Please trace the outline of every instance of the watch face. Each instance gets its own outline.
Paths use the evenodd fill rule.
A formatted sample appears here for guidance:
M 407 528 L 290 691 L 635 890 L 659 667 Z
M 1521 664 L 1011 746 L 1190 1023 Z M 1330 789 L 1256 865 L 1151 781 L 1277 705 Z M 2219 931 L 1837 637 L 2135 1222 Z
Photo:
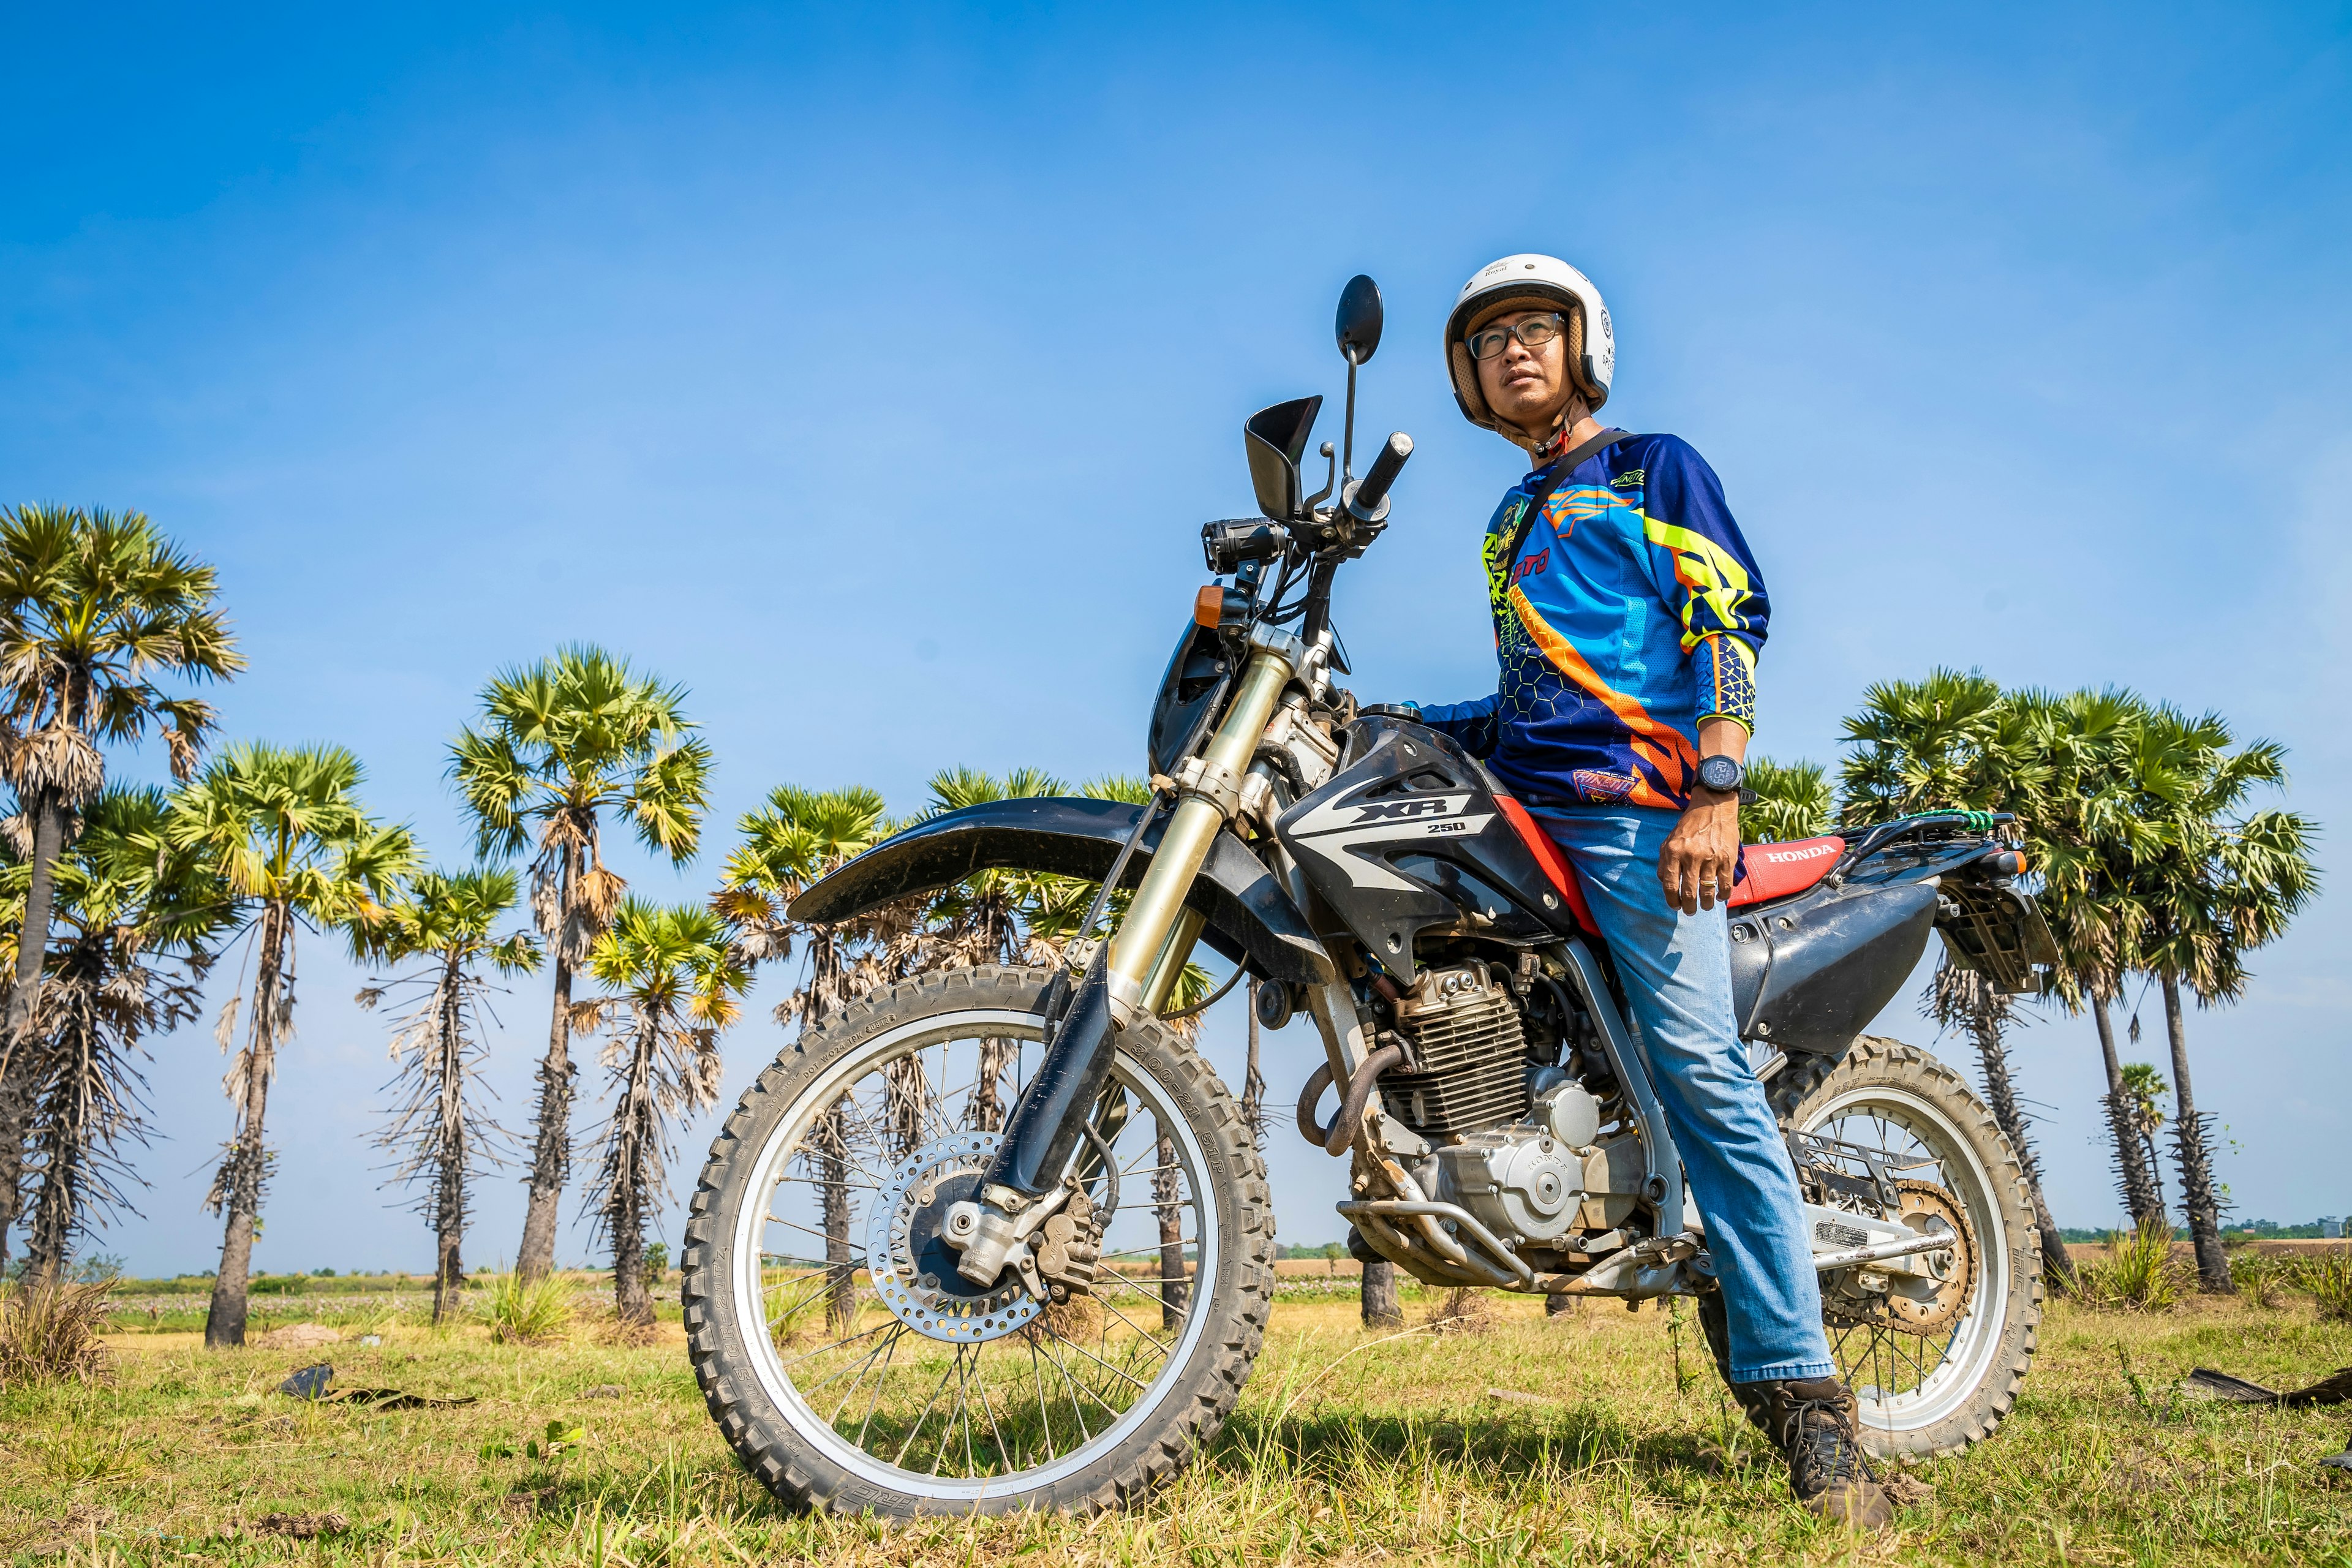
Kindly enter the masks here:
M 1707 789 L 1727 793 L 1737 789 L 1741 782 L 1744 771 L 1738 763 L 1727 757 L 1717 756 L 1704 759 L 1697 769 L 1699 782 Z

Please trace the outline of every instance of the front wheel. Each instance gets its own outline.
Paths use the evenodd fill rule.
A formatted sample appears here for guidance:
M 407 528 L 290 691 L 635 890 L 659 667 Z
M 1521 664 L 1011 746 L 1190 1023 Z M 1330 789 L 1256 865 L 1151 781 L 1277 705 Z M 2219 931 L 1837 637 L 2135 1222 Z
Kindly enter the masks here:
M 1937 1289 L 1906 1298 L 1855 1268 L 1822 1276 L 1824 1327 L 1832 1359 L 1856 1398 L 1864 1446 L 1878 1457 L 1919 1457 L 1957 1452 L 1990 1436 L 2011 1410 L 2035 1350 L 2041 1310 L 2041 1246 L 2019 1162 L 1990 1111 L 1954 1070 L 1926 1052 L 1890 1039 L 1864 1036 L 1830 1070 L 1811 1072 L 1774 1104 L 1784 1126 L 1873 1151 L 1898 1181 L 1906 1210 L 1964 1232 L 1970 1245 L 1947 1256 L 1948 1273 Z M 1720 1372 L 1728 1382 L 1729 1345 L 1721 1294 L 1701 1298 L 1699 1317 Z M 1740 1395 L 1758 1426 L 1767 1426 L 1760 1402 Z
M 760 1077 L 717 1138 L 690 1209 L 682 1290 L 691 1361 L 711 1412 L 748 1468 L 788 1503 L 887 1517 L 1045 1508 L 1097 1509 L 1137 1500 L 1184 1465 L 1231 1410 L 1259 1348 L 1271 1301 L 1273 1224 L 1264 1167 L 1236 1105 L 1192 1047 L 1154 1018 L 1125 1029 L 1077 1174 L 1098 1206 L 1115 1199 L 1092 1295 L 1040 1302 L 1011 1273 L 984 1291 L 964 1282 L 939 1234 L 945 1208 L 975 1191 L 1003 1124 L 1039 1056 L 1046 970 L 983 968 L 935 972 L 881 992 L 811 1029 Z

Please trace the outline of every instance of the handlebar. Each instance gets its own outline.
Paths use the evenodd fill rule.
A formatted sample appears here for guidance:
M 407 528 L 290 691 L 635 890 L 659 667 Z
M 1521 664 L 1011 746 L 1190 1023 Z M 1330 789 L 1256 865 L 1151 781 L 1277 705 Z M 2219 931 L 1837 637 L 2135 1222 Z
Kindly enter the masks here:
M 1402 432 L 1394 432 L 1388 438 L 1363 479 L 1350 488 L 1347 497 L 1347 510 L 1361 522 L 1380 521 L 1385 515 L 1387 493 L 1414 447 L 1411 437 Z

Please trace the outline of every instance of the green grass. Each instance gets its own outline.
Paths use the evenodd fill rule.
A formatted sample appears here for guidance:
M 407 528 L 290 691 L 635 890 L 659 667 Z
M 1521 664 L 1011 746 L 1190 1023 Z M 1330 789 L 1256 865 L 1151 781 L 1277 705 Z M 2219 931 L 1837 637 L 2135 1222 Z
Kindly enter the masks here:
M 1546 1322 L 1531 1302 L 1505 1299 L 1488 1332 L 1372 1341 L 1355 1327 L 1351 1301 L 1299 1294 L 1279 1305 L 1268 1349 L 1241 1408 L 1206 1458 L 1150 1507 L 1119 1516 L 936 1521 L 901 1530 L 791 1515 L 740 1472 L 703 1410 L 674 1325 L 649 1349 L 602 1346 L 588 1332 L 543 1350 L 493 1344 L 479 1323 L 436 1334 L 404 1308 L 378 1347 L 207 1354 L 185 1333 L 124 1335 L 112 1387 L 21 1389 L 0 1394 L 0 1549 L 50 1563 L 733 1564 L 1455 1563 L 1486 1564 L 1848 1563 L 2352 1563 L 2352 1489 L 2326 1487 L 2313 1461 L 2343 1447 L 2352 1412 L 2273 1412 L 2183 1400 L 2177 1380 L 2200 1363 L 2284 1387 L 2352 1363 L 2352 1325 L 2319 1322 L 2308 1296 L 2288 1294 L 2277 1309 L 2194 1298 L 2168 1315 L 2053 1308 L 2020 1413 L 1991 1445 L 1916 1470 L 1933 1495 L 1903 1512 L 1899 1535 L 1862 1542 L 1815 1523 L 1789 1503 L 1780 1466 L 1728 1408 L 1685 1323 L 1680 1385 L 1667 1315 L 1600 1308 Z M 467 1406 L 384 1414 L 301 1405 L 273 1392 L 288 1371 L 323 1354 L 346 1383 L 478 1397 Z M 338 1516 L 347 1526 L 308 1541 L 257 1533 L 268 1516 Z M 1421 1323 L 1434 1300 L 1408 1291 L 1408 1317 Z

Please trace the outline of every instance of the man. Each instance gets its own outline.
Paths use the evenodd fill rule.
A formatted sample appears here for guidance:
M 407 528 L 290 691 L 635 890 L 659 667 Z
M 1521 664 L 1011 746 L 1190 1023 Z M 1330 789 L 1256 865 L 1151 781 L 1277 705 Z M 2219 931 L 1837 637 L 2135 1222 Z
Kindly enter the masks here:
M 1483 268 L 1463 289 L 1445 330 L 1449 372 L 1465 416 L 1528 450 L 1537 467 L 1504 497 L 1482 543 L 1502 672 L 1496 695 L 1421 712 L 1485 761 L 1568 854 L 1612 951 L 1701 1215 L 1728 1317 L 1733 1381 L 1760 1387 L 1797 1495 L 1817 1513 L 1876 1528 L 1892 1511 L 1857 1450 L 1853 1396 L 1834 1377 L 1798 1187 L 1762 1086 L 1750 1070 L 1734 1022 L 1726 916 L 1718 908 L 1738 876 L 1738 794 L 1755 710 L 1754 668 L 1769 623 L 1765 584 L 1710 468 L 1680 438 L 1606 429 L 1595 420 L 1613 377 L 1613 331 L 1600 293 L 1579 270 L 1552 257 L 1519 254 Z

